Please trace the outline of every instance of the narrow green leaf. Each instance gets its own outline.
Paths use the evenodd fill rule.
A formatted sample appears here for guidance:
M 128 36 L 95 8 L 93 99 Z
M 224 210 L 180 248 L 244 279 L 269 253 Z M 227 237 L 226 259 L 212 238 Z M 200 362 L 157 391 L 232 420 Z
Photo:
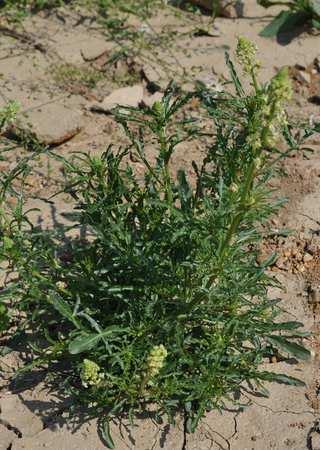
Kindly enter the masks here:
M 270 256 L 261 263 L 261 267 L 266 268 L 274 264 L 277 259 L 278 255 L 277 252 L 273 252 Z
M 294 333 L 290 333 L 290 336 L 286 336 L 286 337 L 295 338 L 301 338 L 308 337 L 312 336 L 312 333 L 309 331 L 294 331 Z
M 193 422 L 191 417 L 188 417 L 188 418 L 186 422 L 186 430 L 188 433 L 192 433 L 192 426 Z
M 320 19 L 312 19 L 312 26 L 315 28 L 320 29 Z
M 311 0 L 310 3 L 310 5 L 314 13 L 320 17 L 320 0 Z
M 305 348 L 297 343 L 288 341 L 288 340 L 281 336 L 268 336 L 267 339 L 270 343 L 275 345 L 276 347 L 281 349 L 287 352 L 293 356 L 298 358 L 301 359 L 306 360 L 310 358 L 310 352 Z
M 296 321 L 289 321 L 287 322 L 282 322 L 273 324 L 272 326 L 274 330 L 293 330 L 303 327 L 303 323 Z
M 16 288 L 16 286 L 14 285 L 6 287 L 0 289 L 0 297 L 1 301 L 10 300 L 14 295 Z
M 114 449 L 115 447 L 115 445 L 111 435 L 110 426 L 109 420 L 108 419 L 104 419 L 106 420 L 103 420 L 102 426 L 100 427 L 101 435 L 106 445 L 109 449 Z
M 226 63 L 228 67 L 231 77 L 235 87 L 237 94 L 241 97 L 245 96 L 245 92 L 232 62 L 228 53 L 225 53 L 225 57 Z
M 91 334 L 81 335 L 77 337 L 72 341 L 69 344 L 69 352 L 72 354 L 78 354 L 91 349 L 94 348 L 101 338 L 101 334 L 92 333 Z
M 73 314 L 73 312 L 71 308 L 67 302 L 60 296 L 55 292 L 54 291 L 50 291 L 49 293 L 48 300 L 53 306 L 62 316 L 70 321 L 74 324 L 76 328 L 80 329 L 81 327 L 79 322 Z
M 80 334 L 82 335 L 77 336 L 74 340 L 69 343 L 69 352 L 72 354 L 78 354 L 90 350 L 96 346 L 101 339 L 107 344 L 107 340 L 105 338 L 113 334 L 117 334 L 125 332 L 127 330 L 115 326 L 111 326 L 106 329 L 100 333 Z
M 284 374 L 280 374 L 272 372 L 266 372 L 266 376 L 261 378 L 267 379 L 269 381 L 277 382 L 277 383 L 290 385 L 294 386 L 303 387 L 306 385 L 303 381 L 296 378 Z
M 181 205 L 182 210 L 186 210 L 187 211 L 191 206 L 191 202 L 190 202 L 192 195 L 192 191 L 186 177 L 185 171 L 183 170 L 179 170 L 178 173 L 178 188 Z

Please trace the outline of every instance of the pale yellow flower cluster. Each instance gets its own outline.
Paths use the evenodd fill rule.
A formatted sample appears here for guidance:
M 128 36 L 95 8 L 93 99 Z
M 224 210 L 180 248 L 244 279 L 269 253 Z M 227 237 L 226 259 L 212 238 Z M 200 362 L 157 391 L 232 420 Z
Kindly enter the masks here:
M 153 347 L 147 359 L 147 363 L 146 374 L 147 378 L 151 378 L 157 375 L 161 369 L 164 365 L 164 362 L 167 356 L 167 351 L 165 347 L 161 344 L 161 345 Z
M 261 89 L 258 84 L 256 78 L 256 71 L 260 65 L 256 58 L 257 46 L 244 37 L 239 37 L 236 52 L 237 59 L 242 66 L 245 73 L 249 74 L 253 80 L 253 85 L 256 91 L 255 106 L 256 110 L 249 124 L 247 142 L 254 151 L 265 146 L 270 147 L 275 145 L 279 138 L 279 131 L 282 126 L 286 124 L 286 114 L 283 108 L 284 102 L 290 100 L 292 93 L 292 89 L 287 67 L 281 69 L 271 81 L 265 90 Z
M 84 359 L 82 365 L 82 369 L 80 375 L 81 380 L 84 387 L 87 388 L 91 386 L 96 386 L 100 384 L 104 377 L 104 374 L 102 373 L 99 365 L 92 361 L 87 359 Z
M 269 94 L 273 101 L 280 103 L 284 101 L 289 101 L 292 97 L 292 86 L 290 81 L 289 76 L 288 68 L 286 67 L 279 71 L 271 81 L 269 87 Z
M 63 290 L 67 288 L 67 284 L 63 281 L 57 281 L 56 284 L 57 289 L 59 290 Z
M 292 88 L 288 72 L 288 68 L 281 69 L 273 78 L 265 90 L 259 88 L 255 78 L 255 70 L 259 65 L 256 60 L 256 46 L 245 38 L 238 38 L 238 44 L 236 53 L 239 61 L 243 67 L 244 71 L 252 76 L 256 90 L 255 106 L 256 110 L 249 124 L 247 142 L 251 147 L 255 151 L 263 147 L 271 147 L 275 145 L 279 139 L 279 132 L 281 127 L 286 124 L 286 114 L 283 108 L 284 103 L 290 99 L 292 95 Z
M 236 50 L 236 54 L 237 58 L 243 69 L 244 73 L 250 74 L 260 67 L 260 62 L 256 58 L 257 49 L 256 45 L 247 39 L 243 37 L 239 37 L 237 46 Z
M 287 123 L 287 118 L 283 106 L 285 102 L 291 99 L 292 95 L 292 88 L 287 66 L 279 71 L 271 81 L 268 87 L 266 104 L 264 108 L 262 108 L 262 114 L 266 123 L 262 125 L 265 127 L 263 144 L 267 146 L 272 146 L 276 144 L 279 138 L 279 129 Z

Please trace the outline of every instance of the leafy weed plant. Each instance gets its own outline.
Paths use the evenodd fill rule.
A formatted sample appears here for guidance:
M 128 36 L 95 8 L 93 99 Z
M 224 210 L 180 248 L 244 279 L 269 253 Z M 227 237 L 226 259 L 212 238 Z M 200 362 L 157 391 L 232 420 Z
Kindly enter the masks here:
M 273 20 L 260 34 L 262 37 L 272 37 L 277 35 L 282 32 L 287 32 L 292 30 L 296 27 L 306 24 L 310 24 L 315 28 L 320 29 L 320 0 L 298 0 L 288 1 L 266 0 L 258 0 L 258 4 L 266 8 L 277 5 L 283 6 L 287 8 L 278 14 Z
M 24 238 L 24 232 L 21 222 L 28 221 L 27 217 L 23 214 L 23 187 L 24 181 L 30 170 L 29 165 L 29 160 L 34 156 L 29 156 L 21 159 L 11 170 L 7 171 L 2 170 L 0 177 L 0 240 L 1 244 L 0 251 L 0 269 L 1 283 L 6 284 L 16 259 L 21 260 L 21 251 L 23 251 L 21 243 Z M 17 102 L 11 101 L 5 107 L 0 110 L 0 137 L 15 119 L 20 106 Z M 3 289 L 0 305 L 0 337 L 8 330 L 12 316 L 12 309 Z M 1 139 L 0 161 L 4 162 L 7 161 L 8 155 L 14 147 Z
M 131 420 L 151 403 L 156 406 L 156 417 L 166 414 L 171 422 L 178 412 L 184 411 L 186 431 L 193 432 L 206 411 L 219 409 L 246 385 L 267 395 L 262 382 L 271 381 L 299 385 L 304 384 L 295 378 L 262 370 L 259 366 L 263 358 L 280 353 L 306 359 L 310 354 L 298 341 L 309 334 L 301 330 L 302 323 L 294 321 L 282 322 L 280 300 L 268 298 L 267 289 L 277 283 L 267 270 L 275 255 L 260 265 L 256 263 L 257 247 L 263 236 L 263 225 L 282 203 L 272 201 L 272 193 L 267 183 L 277 161 L 299 146 L 303 137 L 313 133 L 308 129 L 294 135 L 282 107 L 292 94 L 287 72 L 284 68 L 266 85 L 260 84 L 254 45 L 242 38 L 238 42 L 237 56 L 245 74 L 251 78 L 252 92 L 246 94 L 231 61 L 227 60 L 236 91 L 235 95 L 207 90 L 177 96 L 174 84 L 169 85 L 162 101 L 154 103 L 152 108 L 116 108 L 115 115 L 131 143 L 124 149 L 108 148 L 100 157 L 80 154 L 70 161 L 57 156 L 63 163 L 68 182 L 65 190 L 75 199 L 75 209 L 68 217 L 72 224 L 65 231 L 86 229 L 87 238 L 71 239 L 63 246 L 59 234 L 43 233 L 25 221 L 20 225 L 19 257 L 7 254 L 19 275 L 19 280 L 8 285 L 1 293 L 3 299 L 14 298 L 13 307 L 22 310 L 27 317 L 18 330 L 26 329 L 34 360 L 27 368 L 45 367 L 52 376 L 58 376 L 57 363 L 63 362 L 64 390 L 87 407 L 89 416 L 103 417 L 102 433 L 109 448 L 115 447 L 109 429 L 109 420 L 116 415 L 127 415 Z M 201 134 L 197 121 L 184 116 L 184 108 L 193 96 L 198 97 L 212 121 L 215 138 L 207 149 L 201 167 L 194 162 L 190 168 L 197 178 L 192 185 L 185 170 L 174 171 L 171 162 L 174 153 L 182 151 L 186 141 L 198 139 Z M 144 176 L 137 176 L 129 163 L 130 158 L 144 165 Z M 147 157 L 146 147 L 151 141 L 156 156 L 155 161 Z M 280 139 L 287 143 L 287 149 L 281 152 L 277 145 Z M 8 238 L 16 240 L 17 232 Z

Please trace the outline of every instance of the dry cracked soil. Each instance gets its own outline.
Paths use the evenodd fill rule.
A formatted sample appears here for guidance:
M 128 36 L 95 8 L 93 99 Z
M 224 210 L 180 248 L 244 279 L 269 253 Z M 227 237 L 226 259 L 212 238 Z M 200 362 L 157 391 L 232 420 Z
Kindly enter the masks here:
M 307 31 L 270 40 L 259 37 L 258 33 L 270 18 L 255 1 L 246 0 L 242 18 L 217 18 L 213 25 L 209 16 L 183 12 L 166 6 L 147 20 L 126 14 L 126 31 L 135 37 L 134 42 L 126 41 L 127 51 L 121 52 L 124 43 L 98 20 L 94 12 L 80 7 L 61 7 L 26 17 L 19 26 L 13 27 L 0 17 L 0 108 L 9 100 L 18 100 L 21 106 L 17 122 L 12 129 L 8 138 L 11 143 L 22 133 L 32 131 L 35 139 L 45 145 L 54 146 L 56 151 L 65 156 L 76 150 L 99 153 L 111 143 L 124 143 L 125 139 L 108 113 L 114 104 L 123 103 L 134 106 L 143 102 L 149 105 L 162 96 L 161 92 L 172 77 L 185 89 L 191 89 L 196 79 L 210 86 L 218 86 L 227 76 L 224 60 L 225 51 L 234 52 L 237 35 L 244 35 L 257 43 L 262 63 L 262 78 L 267 81 L 281 66 L 290 65 L 295 87 L 295 97 L 290 109 L 291 115 L 313 121 L 320 118 L 320 37 Z M 320 141 L 315 137 L 309 144 L 315 151 L 310 154 L 294 154 L 284 165 L 286 176 L 273 181 L 275 188 L 290 200 L 273 223 L 275 228 L 286 226 L 293 230 L 293 235 L 265 243 L 262 254 L 277 250 L 280 256 L 272 268 L 275 276 L 283 283 L 284 289 L 271 293 L 283 299 L 284 314 L 303 322 L 314 334 L 304 342 L 312 351 L 313 358 L 306 362 L 272 360 L 264 362 L 267 368 L 303 379 L 308 387 L 302 388 L 273 385 L 267 386 L 270 392 L 269 399 L 244 395 L 242 403 L 249 406 L 236 411 L 211 412 L 201 423 L 195 434 L 185 435 L 181 419 L 174 428 L 166 424 L 158 425 L 150 418 L 140 418 L 132 429 L 127 423 L 113 423 L 112 430 L 117 450 L 210 450 L 320 450 L 320 376 L 319 369 L 320 353 L 319 320 L 320 308 Z M 22 384 L 10 384 L 10 376 L 19 366 L 21 357 L 17 351 L 1 358 L 2 377 L 0 387 L 0 450 L 35 450 L 45 448 L 53 450 L 97 450 L 105 448 L 97 432 L 96 422 L 70 421 L 67 416 L 69 405 L 39 374 L 26 376 Z M 59 164 L 42 157 L 35 165 L 35 170 L 26 183 L 31 196 L 28 206 L 39 208 L 33 219 L 47 228 L 63 220 L 61 213 L 71 208 L 62 195 L 52 202 L 46 201 L 59 185 Z M 175 159 L 174 164 L 178 167 L 195 158 L 201 158 L 201 148 L 187 146 Z M 28 151 L 22 144 L 16 144 L 11 161 L 1 163 L 1 170 L 5 170 Z M 110 62 L 111 54 L 119 55 Z

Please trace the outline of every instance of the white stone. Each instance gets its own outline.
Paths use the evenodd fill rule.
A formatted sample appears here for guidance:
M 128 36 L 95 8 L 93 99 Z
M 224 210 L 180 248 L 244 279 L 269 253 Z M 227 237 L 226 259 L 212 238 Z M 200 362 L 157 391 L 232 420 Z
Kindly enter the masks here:
M 126 87 L 118 89 L 114 91 L 104 99 L 101 103 L 94 103 L 90 106 L 92 110 L 104 112 L 108 113 L 114 108 L 119 105 L 123 106 L 138 107 L 141 102 L 142 102 L 144 93 L 142 85 L 133 85 L 135 86 Z

